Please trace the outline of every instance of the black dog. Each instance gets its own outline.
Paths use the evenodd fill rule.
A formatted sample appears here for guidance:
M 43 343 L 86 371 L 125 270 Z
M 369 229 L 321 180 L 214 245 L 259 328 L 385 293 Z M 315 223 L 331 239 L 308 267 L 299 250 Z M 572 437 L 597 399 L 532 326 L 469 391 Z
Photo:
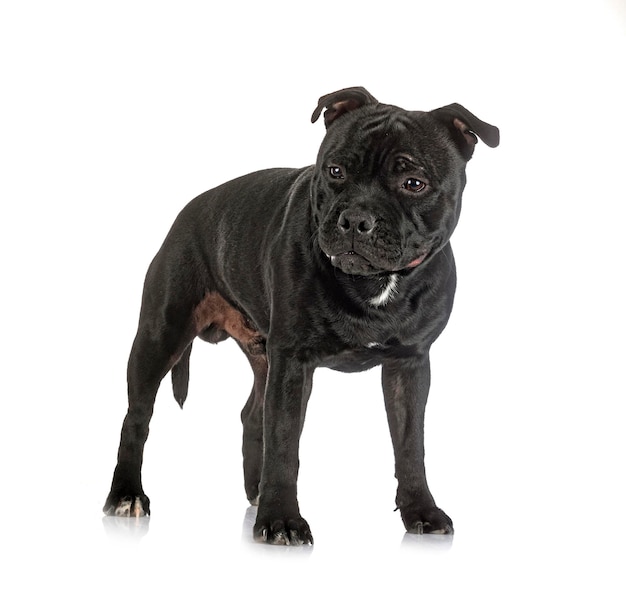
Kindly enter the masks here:
M 425 407 L 429 388 L 429 348 L 447 324 L 457 279 L 449 240 L 459 217 L 467 161 L 471 158 L 478 136 L 491 148 L 499 144 L 499 131 L 456 103 L 430 112 L 414 112 L 379 103 L 363 88 L 349 88 L 322 97 L 311 118 L 314 123 L 323 111 L 327 131 L 315 165 L 302 169 L 274 169 L 257 172 L 229 182 L 195 198 L 179 215 L 147 272 L 138 329 L 128 364 L 128 411 L 123 425 L 117 465 L 104 510 L 109 515 L 138 516 L 151 513 L 141 480 L 142 455 L 157 390 L 163 377 L 171 370 L 175 398 L 182 407 L 187 395 L 191 344 L 196 337 L 215 343 L 232 336 L 246 355 L 254 373 L 254 388 L 242 412 L 245 491 L 251 503 L 259 503 L 254 538 L 274 544 L 313 543 L 309 526 L 301 516 L 297 500 L 298 446 L 315 367 L 324 366 L 343 371 L 362 371 L 381 364 L 384 397 L 394 449 L 398 486 L 396 502 L 408 532 L 453 533 L 452 520 L 436 505 L 425 480 L 423 432 Z

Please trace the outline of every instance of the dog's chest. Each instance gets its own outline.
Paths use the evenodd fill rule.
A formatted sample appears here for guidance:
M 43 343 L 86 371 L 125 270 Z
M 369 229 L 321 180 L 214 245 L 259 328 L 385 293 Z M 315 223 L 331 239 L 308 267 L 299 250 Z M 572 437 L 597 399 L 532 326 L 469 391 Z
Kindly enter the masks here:
M 419 337 L 417 324 L 413 321 L 382 321 L 372 318 L 348 319 L 344 317 L 336 322 L 331 329 L 320 335 L 319 344 L 316 350 L 322 366 L 348 372 L 366 370 L 383 362 L 386 358 L 399 357 L 414 354 L 416 350 L 416 344 Z

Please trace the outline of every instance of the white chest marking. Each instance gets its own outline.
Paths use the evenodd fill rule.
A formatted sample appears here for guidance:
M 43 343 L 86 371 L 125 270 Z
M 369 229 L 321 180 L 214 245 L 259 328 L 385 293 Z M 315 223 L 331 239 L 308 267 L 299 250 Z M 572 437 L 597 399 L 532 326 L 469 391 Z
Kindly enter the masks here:
M 391 274 L 388 279 L 386 285 L 378 296 L 373 298 L 368 301 L 372 306 L 379 307 L 386 305 L 390 300 L 392 300 L 397 291 L 396 290 L 397 285 L 398 281 L 398 274 Z

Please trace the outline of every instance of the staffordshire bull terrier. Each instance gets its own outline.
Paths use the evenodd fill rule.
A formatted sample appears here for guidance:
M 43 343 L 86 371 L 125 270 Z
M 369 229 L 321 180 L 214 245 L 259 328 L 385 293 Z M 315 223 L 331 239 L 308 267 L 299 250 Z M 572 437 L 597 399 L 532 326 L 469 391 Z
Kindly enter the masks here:
M 449 241 L 459 217 L 466 167 L 479 137 L 491 148 L 499 144 L 499 131 L 456 103 L 429 112 L 409 111 L 379 102 L 366 90 L 356 86 L 323 96 L 312 114 L 313 123 L 323 114 L 327 131 L 314 165 L 301 169 L 267 169 L 233 180 L 196 197 L 180 213 L 147 271 L 137 332 L 128 361 L 128 411 L 123 424 L 117 464 L 104 512 L 113 516 L 142 516 L 150 513 L 150 502 L 143 489 L 141 475 L 143 451 L 159 383 L 171 371 L 174 396 L 181 407 L 187 398 L 190 354 L 195 337 L 214 343 L 233 337 L 251 364 L 254 377 L 253 389 L 242 412 L 244 481 L 247 498 L 258 507 L 253 537 L 266 543 L 295 545 L 314 542 L 308 523 L 301 515 L 297 499 L 298 449 L 315 368 L 326 367 L 351 373 L 382 365 L 382 387 L 394 451 L 397 486 L 396 503 L 407 532 L 453 534 L 453 522 L 436 504 L 427 485 L 424 464 L 424 416 L 429 387 L 429 349 L 449 320 L 455 289 L 455 265 Z

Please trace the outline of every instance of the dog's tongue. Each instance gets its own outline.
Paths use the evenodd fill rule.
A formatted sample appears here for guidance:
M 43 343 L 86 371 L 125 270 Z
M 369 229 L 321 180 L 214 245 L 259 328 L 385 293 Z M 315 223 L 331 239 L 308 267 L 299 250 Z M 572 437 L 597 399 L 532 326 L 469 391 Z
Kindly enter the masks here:
M 417 266 L 423 262 L 426 257 L 428 253 L 429 252 L 426 252 L 411 262 L 406 266 L 407 270 L 409 268 L 413 268 Z

